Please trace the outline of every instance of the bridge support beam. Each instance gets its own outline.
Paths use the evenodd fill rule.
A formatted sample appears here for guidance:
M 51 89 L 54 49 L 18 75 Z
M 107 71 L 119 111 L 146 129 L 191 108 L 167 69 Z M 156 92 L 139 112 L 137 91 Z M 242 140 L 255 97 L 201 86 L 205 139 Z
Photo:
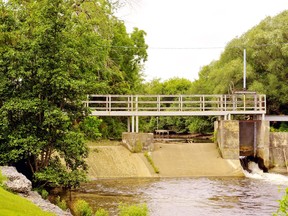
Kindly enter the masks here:
M 136 128 L 135 129 L 137 134 L 139 131 L 139 116 L 136 116 Z
M 129 116 L 127 119 L 127 132 L 131 132 L 131 119 Z
M 131 116 L 130 118 L 130 115 L 127 119 L 127 132 L 131 132 L 134 133 L 134 132 L 138 133 L 139 131 L 139 116 Z

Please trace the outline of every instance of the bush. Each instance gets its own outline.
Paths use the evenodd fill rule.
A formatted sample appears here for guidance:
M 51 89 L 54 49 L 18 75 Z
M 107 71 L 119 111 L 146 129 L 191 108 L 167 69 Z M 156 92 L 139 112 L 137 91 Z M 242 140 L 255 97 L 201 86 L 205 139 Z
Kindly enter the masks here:
M 127 206 L 129 205 L 120 204 L 119 207 L 120 213 L 119 211 L 119 216 L 148 216 L 148 208 L 146 204 L 139 205 L 135 205 Z
M 95 216 L 109 216 L 109 212 L 104 209 L 100 208 L 100 210 L 99 208 L 95 214 Z
M 92 216 L 93 212 L 92 213 L 92 209 L 89 205 L 85 200 L 80 199 L 78 200 L 74 203 L 74 204 L 72 208 L 75 214 L 75 216 Z
M 49 194 L 47 190 L 43 189 L 41 191 L 41 196 L 43 199 L 47 199 Z
M 67 205 L 65 200 L 61 200 L 59 196 L 56 198 L 56 205 L 60 208 L 65 211 L 66 209 L 67 211 Z
M 213 122 L 211 122 L 211 119 L 209 119 L 202 117 L 193 117 L 188 127 L 191 134 L 192 133 L 196 133 L 205 134 L 205 133 L 213 131 Z
M 49 195 L 48 191 L 43 188 L 39 187 L 40 188 L 35 188 L 35 191 L 39 192 L 37 193 L 40 194 L 43 199 L 47 199 Z
M 85 135 L 85 138 L 89 140 L 95 140 L 101 137 L 101 134 L 99 130 L 100 125 L 102 121 L 103 120 L 96 118 L 98 117 L 93 116 L 89 116 L 85 118 L 83 122 L 80 123 L 80 126 L 81 132 L 82 130 Z
M 274 213 L 273 216 L 285 216 L 287 215 L 288 207 L 288 189 L 287 187 L 284 195 L 280 201 L 279 199 L 279 210 L 278 208 L 277 213 Z

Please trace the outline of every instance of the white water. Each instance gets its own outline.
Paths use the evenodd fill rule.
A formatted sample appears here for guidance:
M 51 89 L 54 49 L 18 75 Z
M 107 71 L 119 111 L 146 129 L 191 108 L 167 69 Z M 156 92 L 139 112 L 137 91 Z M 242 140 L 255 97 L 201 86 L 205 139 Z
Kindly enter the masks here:
M 243 171 L 245 176 L 248 178 L 263 180 L 271 183 L 283 185 L 288 185 L 288 177 L 280 174 L 270 173 L 264 173 L 263 170 L 260 169 L 257 163 L 250 161 L 248 164 L 248 168 L 253 172 L 249 173 L 248 171 L 244 170 Z

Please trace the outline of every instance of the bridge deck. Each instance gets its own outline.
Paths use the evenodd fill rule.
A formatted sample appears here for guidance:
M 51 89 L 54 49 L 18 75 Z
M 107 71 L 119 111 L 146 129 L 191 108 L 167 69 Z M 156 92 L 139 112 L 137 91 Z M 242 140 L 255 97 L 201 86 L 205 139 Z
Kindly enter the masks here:
M 91 115 L 100 116 L 221 116 L 242 114 L 259 115 L 264 115 L 266 112 L 266 95 L 250 94 L 244 94 L 222 95 L 89 95 L 87 101 L 85 101 L 86 106 L 90 108 L 92 112 Z

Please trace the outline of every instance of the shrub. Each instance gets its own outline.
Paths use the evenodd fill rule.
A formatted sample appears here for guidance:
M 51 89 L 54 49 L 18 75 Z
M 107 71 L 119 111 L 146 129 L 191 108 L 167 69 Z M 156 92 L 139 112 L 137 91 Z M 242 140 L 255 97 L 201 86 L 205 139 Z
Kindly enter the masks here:
M 85 200 L 80 199 L 78 200 L 74 203 L 74 204 L 72 208 L 75 214 L 75 216 L 92 216 L 92 209 L 89 205 Z
M 279 200 L 279 207 L 276 213 L 273 214 L 273 216 L 280 216 L 284 215 L 283 216 L 287 215 L 288 207 L 288 188 L 286 188 L 285 194 L 283 196 L 281 200 Z
M 37 188 L 35 188 L 35 191 L 39 193 L 37 194 L 40 194 L 43 199 L 47 199 L 49 195 L 48 191 L 41 187 Z
M 41 196 L 43 199 L 47 199 L 49 194 L 47 190 L 43 189 L 41 191 Z
M 98 117 L 93 116 L 89 116 L 85 118 L 83 122 L 80 123 L 80 127 L 81 131 L 83 131 L 85 135 L 86 139 L 91 140 L 95 140 L 101 137 L 101 134 L 99 130 L 100 125 L 102 121 L 103 120 L 96 118 Z
M 56 198 L 56 205 L 63 210 L 67 210 L 67 205 L 65 200 L 61 200 L 59 196 Z
M 104 209 L 101 208 L 97 210 L 95 214 L 95 216 L 109 216 L 109 212 Z
M 119 207 L 120 213 L 119 211 L 119 216 L 147 216 L 149 215 L 148 210 L 148 208 L 146 204 L 138 205 L 133 205 L 129 206 L 124 204 L 120 204 Z

